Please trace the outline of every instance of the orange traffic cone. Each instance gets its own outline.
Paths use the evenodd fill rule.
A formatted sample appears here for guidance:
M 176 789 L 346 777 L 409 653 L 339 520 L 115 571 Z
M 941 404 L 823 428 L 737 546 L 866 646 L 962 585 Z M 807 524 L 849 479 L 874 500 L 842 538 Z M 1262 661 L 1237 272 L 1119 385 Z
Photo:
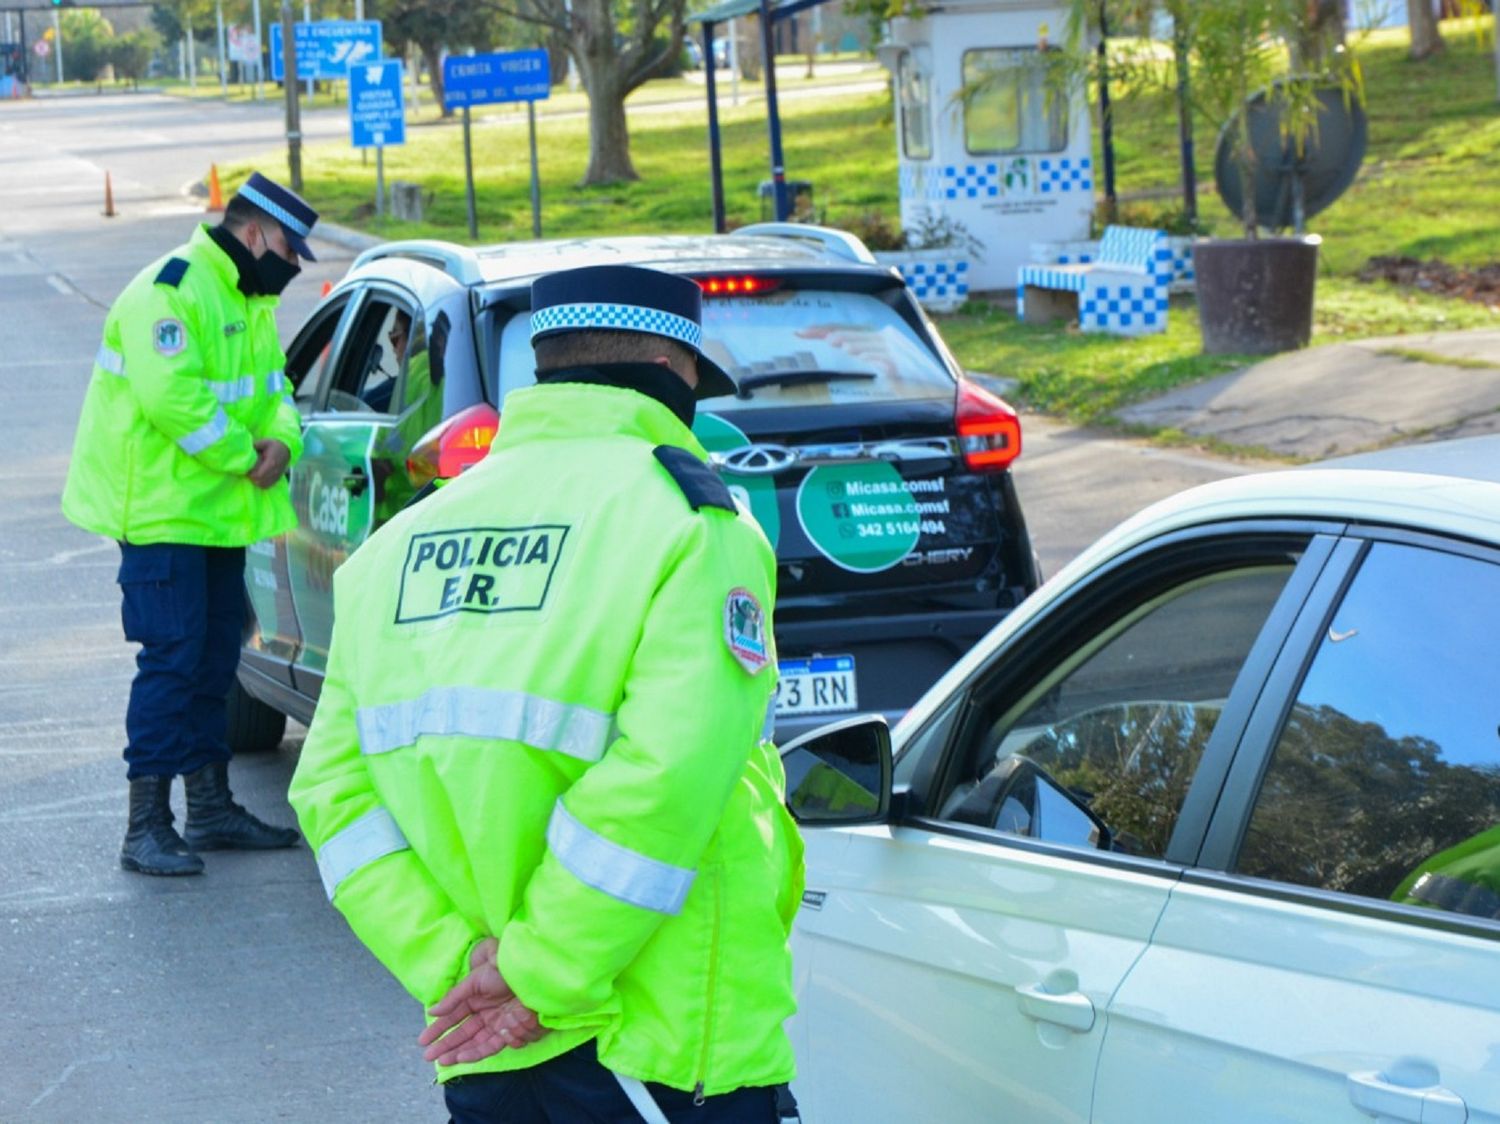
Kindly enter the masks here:
M 104 209 L 103 213 L 104 217 L 116 217 L 116 212 L 114 206 L 110 173 L 106 170 L 105 177 L 105 196 Z
M 212 212 L 222 212 L 225 208 L 224 202 L 217 172 L 216 165 L 211 165 L 209 181 L 209 197 L 206 210 Z

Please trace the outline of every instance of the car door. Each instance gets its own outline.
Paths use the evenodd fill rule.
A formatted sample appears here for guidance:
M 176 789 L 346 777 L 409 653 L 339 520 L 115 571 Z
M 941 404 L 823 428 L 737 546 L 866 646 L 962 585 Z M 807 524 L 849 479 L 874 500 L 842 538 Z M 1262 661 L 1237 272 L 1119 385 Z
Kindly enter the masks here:
M 300 522 L 288 538 L 288 565 L 292 599 L 302 640 L 294 671 L 297 691 L 314 698 L 320 691 L 333 622 L 332 577 L 337 567 L 413 493 L 406 480 L 401 424 L 408 387 L 418 382 L 407 378 L 419 346 L 423 347 L 421 310 L 411 293 L 392 285 L 371 284 L 360 293 L 319 386 L 312 390 L 304 425 L 304 450 L 291 474 L 291 491 Z
M 292 665 L 301 646 L 301 634 L 293 601 L 289 549 L 291 535 L 281 535 L 252 544 L 246 552 L 246 587 L 256 626 L 246 645 L 246 657 L 258 671 L 289 687 L 292 681 Z M 339 338 L 339 330 L 351 305 L 352 293 L 334 294 L 315 311 L 288 348 L 285 372 L 300 412 L 306 417 L 317 393 L 325 384 L 330 362 Z M 306 512 L 298 510 L 299 522 L 305 518 Z
M 1500 661 L 1500 553 L 1428 537 L 1373 533 L 1347 538 L 1297 623 L 1252 715 L 1203 848 L 1201 866 L 1174 889 L 1149 948 L 1111 1002 L 1094 1118 L 1107 1124 L 1265 1120 L 1334 1124 L 1378 1120 L 1453 1124 L 1500 1121 Z
M 1196 851 L 1249 703 L 1275 652 L 1274 636 L 1303 600 L 1332 543 L 1309 532 L 1246 526 L 1135 552 L 1070 589 L 992 651 L 976 673 L 900 749 L 896 780 L 911 787 L 894 825 L 807 831 L 808 890 L 794 936 L 801 1014 L 795 1031 L 804 1054 L 798 1088 L 810 1121 L 933 1119 L 947 1122 L 1013 1120 L 1037 1124 L 1087 1121 L 1109 1000 L 1145 947 L 1183 867 L 1182 856 Z

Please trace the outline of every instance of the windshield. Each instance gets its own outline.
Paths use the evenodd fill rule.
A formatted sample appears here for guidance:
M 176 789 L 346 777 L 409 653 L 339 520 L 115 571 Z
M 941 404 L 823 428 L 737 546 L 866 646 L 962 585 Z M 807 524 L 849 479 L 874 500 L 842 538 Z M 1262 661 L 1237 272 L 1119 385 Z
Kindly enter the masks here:
M 954 383 L 940 361 L 896 311 L 869 293 L 787 289 L 762 296 L 704 300 L 704 351 L 741 384 L 744 397 L 711 399 L 715 411 L 750 409 L 766 406 L 844 404 L 886 400 L 952 397 Z M 502 330 L 500 346 L 501 397 L 534 381 L 534 358 L 529 341 L 529 316 L 513 315 Z

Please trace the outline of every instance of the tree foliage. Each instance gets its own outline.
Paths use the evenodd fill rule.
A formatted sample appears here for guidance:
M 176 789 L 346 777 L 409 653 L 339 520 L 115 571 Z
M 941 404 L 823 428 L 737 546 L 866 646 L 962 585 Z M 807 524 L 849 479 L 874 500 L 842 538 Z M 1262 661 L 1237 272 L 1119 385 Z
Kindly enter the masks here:
M 60 28 L 64 46 L 63 56 L 64 78 L 88 82 L 97 80 L 110 61 L 109 52 L 114 36 L 113 25 L 96 9 L 75 9 L 62 13 Z
M 626 97 L 646 81 L 670 73 L 680 53 L 685 19 L 685 0 L 562 0 L 514 0 L 513 5 L 501 4 L 498 9 L 558 37 L 574 61 L 589 101 L 590 137 L 589 162 L 582 182 L 592 185 L 639 179 L 629 155 L 629 138 L 624 105 Z

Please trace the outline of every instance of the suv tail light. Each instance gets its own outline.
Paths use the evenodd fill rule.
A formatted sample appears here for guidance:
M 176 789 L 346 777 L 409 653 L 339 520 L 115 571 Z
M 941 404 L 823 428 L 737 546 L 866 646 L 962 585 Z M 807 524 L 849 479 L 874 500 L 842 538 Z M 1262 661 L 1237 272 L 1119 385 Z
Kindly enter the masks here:
M 781 279 L 746 275 L 701 277 L 695 279 L 705 296 L 723 297 L 730 296 L 751 296 L 765 293 L 781 288 Z
M 407 473 L 414 486 L 421 488 L 435 479 L 446 480 L 458 476 L 462 471 L 484 459 L 499 428 L 499 414 L 491 405 L 481 403 L 466 408 L 432 429 L 417 442 L 406 462 Z
M 1021 426 L 1016 412 L 999 397 L 966 380 L 960 380 L 956 408 L 956 426 L 960 447 L 969 470 L 977 472 L 995 472 L 1005 470 L 1021 453 Z

